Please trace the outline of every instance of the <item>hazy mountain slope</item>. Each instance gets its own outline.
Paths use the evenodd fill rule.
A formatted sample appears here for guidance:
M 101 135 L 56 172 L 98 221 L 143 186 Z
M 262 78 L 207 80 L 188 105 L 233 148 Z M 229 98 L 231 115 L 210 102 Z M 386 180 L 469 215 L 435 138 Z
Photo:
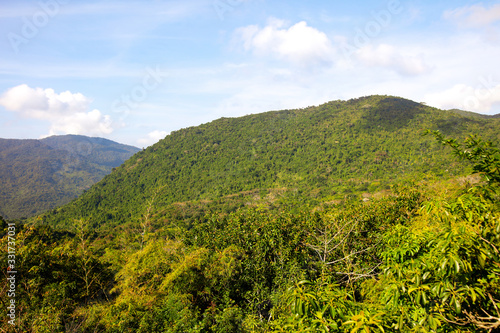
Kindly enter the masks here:
M 118 166 L 140 149 L 120 144 L 104 139 L 72 135 L 66 136 L 55 136 L 40 140 L 28 140 L 0 139 L 0 212 L 2 216 L 11 219 L 31 216 L 68 202 L 76 197 L 111 171 L 112 168 Z
M 147 207 L 154 203 L 157 212 L 175 202 L 191 200 L 211 200 L 245 191 L 275 189 L 302 194 L 301 197 L 327 201 L 357 194 L 366 191 L 378 191 L 403 180 L 412 180 L 430 177 L 450 177 L 462 174 L 466 171 L 429 136 L 421 136 L 425 129 L 440 130 L 445 134 L 460 137 L 470 133 L 479 133 L 486 139 L 500 139 L 500 122 L 496 119 L 440 110 L 400 98 L 384 96 L 371 96 L 347 101 L 334 101 L 316 107 L 263 113 L 236 118 L 222 118 L 212 122 L 174 132 L 156 144 L 137 154 L 71 204 L 45 215 L 43 219 L 50 224 L 63 226 L 78 218 L 85 217 L 95 226 L 110 226 L 139 219 L 146 214 Z
M 53 136 L 42 139 L 40 141 L 55 149 L 67 151 L 77 156 L 84 157 L 86 162 L 94 163 L 105 166 L 112 167 L 116 167 L 123 163 L 123 161 L 140 150 L 139 148 L 121 144 L 107 139 L 95 137 L 89 137 L 77 135 L 67 135 L 63 136 Z

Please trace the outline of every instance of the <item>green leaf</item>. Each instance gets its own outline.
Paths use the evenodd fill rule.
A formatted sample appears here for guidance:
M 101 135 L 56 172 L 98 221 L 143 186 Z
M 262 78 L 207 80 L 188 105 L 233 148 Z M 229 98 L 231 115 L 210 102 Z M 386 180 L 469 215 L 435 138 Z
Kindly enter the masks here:
M 460 266 L 459 261 L 455 259 L 454 262 L 456 274 L 457 272 L 457 275 L 460 271 Z
M 454 302 L 455 312 L 458 314 L 462 313 L 461 312 L 461 304 L 458 299 L 454 298 Z
M 444 270 L 445 267 L 448 261 L 448 260 L 446 257 L 441 263 L 440 267 L 442 271 L 443 270 Z
M 485 267 L 486 259 L 486 254 L 485 256 L 484 252 L 481 252 L 477 257 L 478 260 L 481 267 L 483 268 Z

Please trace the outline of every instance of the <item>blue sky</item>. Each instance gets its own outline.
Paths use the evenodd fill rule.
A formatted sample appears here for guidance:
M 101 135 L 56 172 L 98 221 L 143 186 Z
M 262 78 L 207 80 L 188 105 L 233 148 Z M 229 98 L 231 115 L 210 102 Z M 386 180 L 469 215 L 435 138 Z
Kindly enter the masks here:
M 396 95 L 441 108 L 459 108 L 485 114 L 500 114 L 500 1 L 490 1 L 325 1 L 203 0 L 82 1 L 72 0 L 2 1 L 0 5 L 0 121 L 2 138 L 37 138 L 57 134 L 78 134 L 103 137 L 140 147 L 149 146 L 175 129 L 198 125 L 222 117 L 233 117 L 273 110 L 303 107 L 374 94 Z

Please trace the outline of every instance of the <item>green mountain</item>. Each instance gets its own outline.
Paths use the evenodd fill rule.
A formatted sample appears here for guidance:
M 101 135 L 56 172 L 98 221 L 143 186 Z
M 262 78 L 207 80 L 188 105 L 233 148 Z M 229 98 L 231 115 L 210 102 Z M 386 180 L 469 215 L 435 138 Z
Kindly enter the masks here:
M 385 96 L 371 96 L 347 101 L 337 101 L 303 109 L 277 111 L 230 119 L 224 118 L 195 127 L 178 130 L 147 149 L 136 154 L 71 203 L 20 223 L 9 223 L 0 218 L 0 246 L 10 253 L 0 258 L 8 282 L 1 292 L 0 329 L 7 332 L 167 332 L 171 333 L 302 332 L 491 332 L 500 328 L 500 119 L 454 110 L 440 110 L 400 98 Z M 431 129 L 434 135 L 422 135 Z
M 110 140 L 74 135 L 54 136 L 39 140 L 28 140 L 0 139 L 0 215 L 9 219 L 14 219 L 32 216 L 67 203 L 111 172 L 112 168 L 118 166 L 140 149 L 135 147 L 119 144 Z
M 195 201 L 209 203 L 223 198 L 267 196 L 275 192 L 299 195 L 304 200 L 327 202 L 358 196 L 365 192 L 378 192 L 404 180 L 412 180 L 455 177 L 464 174 L 464 166 L 458 163 L 428 136 L 421 136 L 425 129 L 438 130 L 447 135 L 462 137 L 468 133 L 481 133 L 485 139 L 500 139 L 499 120 L 470 113 L 438 110 L 406 99 L 387 96 L 372 96 L 345 101 L 334 101 L 318 106 L 301 109 L 269 112 L 236 118 L 222 118 L 206 124 L 173 132 L 158 143 L 135 155 L 71 204 L 46 214 L 41 218 L 47 223 L 57 226 L 69 226 L 72 219 L 85 218 L 95 227 L 107 227 L 140 220 L 145 213 L 149 202 L 155 205 L 157 213 L 168 219 L 174 203 Z

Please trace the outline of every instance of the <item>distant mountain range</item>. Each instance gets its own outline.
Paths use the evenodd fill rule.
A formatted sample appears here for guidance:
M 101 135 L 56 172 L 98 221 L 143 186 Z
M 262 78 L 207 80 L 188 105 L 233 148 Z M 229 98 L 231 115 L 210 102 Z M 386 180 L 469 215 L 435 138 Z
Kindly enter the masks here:
M 64 204 L 70 201 L 111 172 L 112 168 L 117 167 L 141 149 L 121 144 L 102 138 L 95 138 L 77 135 L 64 135 L 62 136 L 53 136 L 38 140 L 0 139 L 0 215 L 9 219 L 14 219 L 32 216 Z

